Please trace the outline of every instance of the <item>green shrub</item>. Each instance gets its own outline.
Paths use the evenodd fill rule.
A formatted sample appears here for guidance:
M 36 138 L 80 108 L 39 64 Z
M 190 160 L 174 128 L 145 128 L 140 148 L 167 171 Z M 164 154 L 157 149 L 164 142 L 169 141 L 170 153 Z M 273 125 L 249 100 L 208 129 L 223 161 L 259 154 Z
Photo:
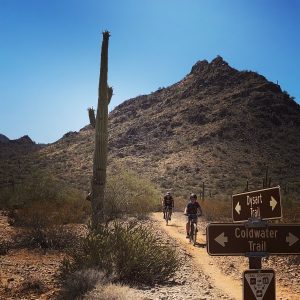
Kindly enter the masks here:
M 111 240 L 116 249 L 120 249 L 114 254 L 114 259 L 115 271 L 118 275 L 119 279 L 124 282 L 143 282 L 145 283 L 160 282 L 166 279 L 175 272 L 178 265 L 176 254 L 172 248 L 162 243 L 147 227 L 131 224 L 123 226 L 119 223 L 114 223 L 114 233 Z
M 104 208 L 105 214 L 108 218 L 114 219 L 124 215 L 144 216 L 150 212 L 155 210 L 160 201 L 160 194 L 153 184 L 149 181 L 130 171 L 121 170 L 117 168 L 113 174 L 109 174 L 106 189 Z
M 39 172 L 35 173 L 23 183 L 16 186 L 14 190 L 10 192 L 7 202 L 7 207 L 10 211 L 10 218 L 14 225 L 17 225 L 31 227 L 45 227 L 49 225 L 73 223 L 82 222 L 86 219 L 90 212 L 90 205 L 85 199 L 84 195 L 79 191 L 70 187 L 66 184 L 58 180 L 50 174 Z
M 76 239 L 76 235 L 62 225 L 70 223 L 77 223 L 85 221 L 90 213 L 90 203 L 86 201 L 84 195 L 79 191 L 70 187 L 50 174 L 42 172 L 37 172 L 21 184 L 16 185 L 14 189 L 10 189 L 10 193 L 6 193 L 7 197 L 5 204 L 8 211 L 9 223 L 12 225 L 24 227 L 22 233 L 15 238 L 13 247 L 32 247 L 60 249 L 70 246 Z
M 119 222 L 115 222 L 108 227 L 99 225 L 98 228 L 90 231 L 86 238 L 83 239 L 80 247 L 70 253 L 70 259 L 63 262 L 62 269 L 63 275 L 68 274 L 81 269 L 92 268 L 104 271 L 108 275 L 114 274 L 117 280 L 128 283 L 145 283 L 149 284 L 157 282 L 163 282 L 173 275 L 179 266 L 179 263 L 176 251 L 170 246 L 163 243 L 147 226 L 139 225 L 135 222 L 123 223 Z

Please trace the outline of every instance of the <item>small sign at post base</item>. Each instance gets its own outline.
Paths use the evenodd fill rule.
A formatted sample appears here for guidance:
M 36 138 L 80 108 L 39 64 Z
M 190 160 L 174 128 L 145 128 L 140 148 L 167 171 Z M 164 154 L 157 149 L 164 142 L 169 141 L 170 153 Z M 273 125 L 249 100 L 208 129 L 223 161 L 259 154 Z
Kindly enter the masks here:
M 244 271 L 243 276 L 243 300 L 276 300 L 275 283 L 275 272 L 271 269 L 267 269 L 263 270 L 259 269 L 258 270 L 252 269 L 254 270 L 248 270 Z

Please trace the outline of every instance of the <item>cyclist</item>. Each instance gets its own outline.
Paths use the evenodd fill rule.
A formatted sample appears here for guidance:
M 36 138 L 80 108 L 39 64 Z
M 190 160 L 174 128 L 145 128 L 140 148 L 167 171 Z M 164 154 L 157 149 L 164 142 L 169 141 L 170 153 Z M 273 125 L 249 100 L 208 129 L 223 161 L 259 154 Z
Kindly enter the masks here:
M 167 209 L 171 210 L 170 211 L 169 221 L 170 220 L 171 220 L 172 209 L 174 208 L 174 200 L 170 192 L 167 192 L 164 197 L 162 202 L 163 206 L 164 220 L 165 218 L 165 214 Z
M 189 238 L 190 224 L 191 219 L 202 215 L 202 210 L 200 205 L 197 201 L 197 197 L 196 194 L 192 193 L 190 195 L 190 200 L 186 207 L 184 211 L 184 214 L 187 215 L 187 219 L 186 228 L 187 235 L 186 238 Z

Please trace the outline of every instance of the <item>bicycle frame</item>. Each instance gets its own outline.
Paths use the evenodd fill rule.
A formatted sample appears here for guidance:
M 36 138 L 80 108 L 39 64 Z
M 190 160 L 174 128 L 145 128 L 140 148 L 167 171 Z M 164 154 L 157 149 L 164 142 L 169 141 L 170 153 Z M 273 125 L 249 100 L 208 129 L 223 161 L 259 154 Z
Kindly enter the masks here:
M 189 238 L 191 244 L 193 242 L 194 247 L 196 245 L 197 235 L 197 215 L 190 215 L 189 223 L 190 225 L 190 227 Z
M 171 215 L 172 208 L 168 206 L 167 205 L 164 209 L 164 213 L 166 224 L 167 226 L 168 224 L 170 215 Z

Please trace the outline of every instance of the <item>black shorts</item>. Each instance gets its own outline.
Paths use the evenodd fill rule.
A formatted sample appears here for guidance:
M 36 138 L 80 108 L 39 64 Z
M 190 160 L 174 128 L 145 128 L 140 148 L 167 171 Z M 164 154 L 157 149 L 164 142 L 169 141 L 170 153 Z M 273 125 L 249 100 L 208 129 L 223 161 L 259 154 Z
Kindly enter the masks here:
M 198 216 L 196 215 L 198 214 L 188 214 L 186 220 L 188 222 L 192 221 L 193 220 L 197 223 Z

